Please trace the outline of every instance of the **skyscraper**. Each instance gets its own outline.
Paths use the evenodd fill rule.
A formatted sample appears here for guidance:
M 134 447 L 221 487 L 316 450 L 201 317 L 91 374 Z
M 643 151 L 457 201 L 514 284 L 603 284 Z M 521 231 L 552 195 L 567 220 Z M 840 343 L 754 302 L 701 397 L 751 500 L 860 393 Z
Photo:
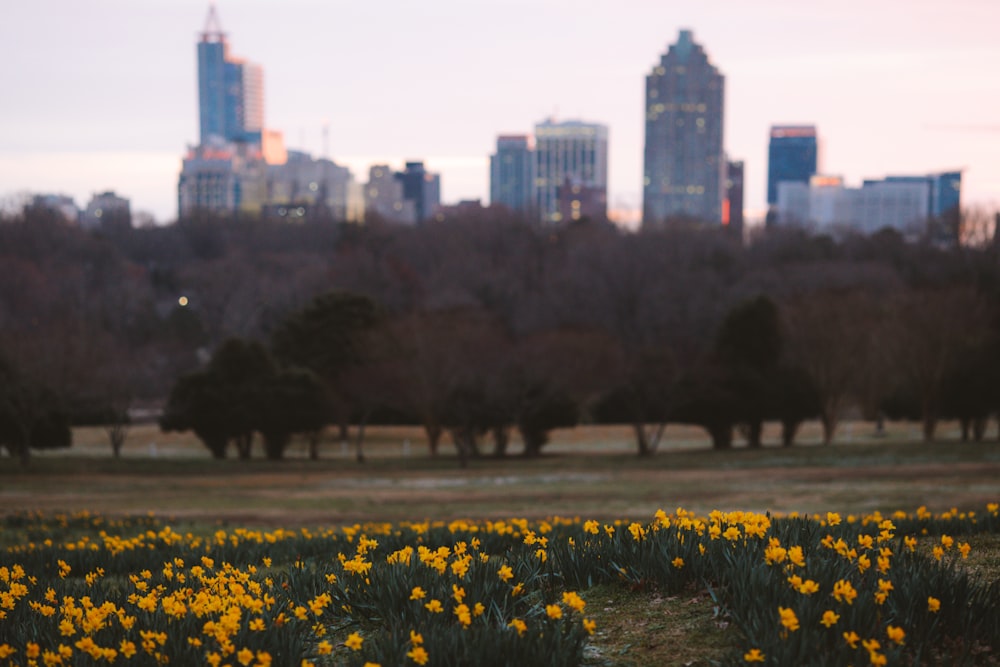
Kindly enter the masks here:
M 780 182 L 789 182 L 809 184 L 811 177 L 817 173 L 818 157 L 817 135 L 815 125 L 781 125 L 771 127 L 768 155 L 768 182 L 767 187 L 768 223 L 776 221 L 776 206 L 778 202 L 778 187 Z
M 198 63 L 200 144 L 209 144 L 212 137 L 231 142 L 243 142 L 260 144 L 264 123 L 263 71 L 260 66 L 245 60 L 231 57 L 226 36 L 222 31 L 214 5 L 212 5 L 197 47 Z
M 502 135 L 497 138 L 496 153 L 490 157 L 490 204 L 495 205 L 503 205 L 513 211 L 526 212 L 535 207 L 535 168 L 533 144 L 532 138 L 527 135 Z
M 707 222 L 721 222 L 726 176 L 726 163 L 723 145 L 724 78 L 709 60 L 703 48 L 693 40 L 691 30 L 681 30 L 677 42 L 671 46 L 646 78 L 646 111 L 643 198 L 643 225 L 660 225 L 675 217 L 685 217 Z
M 426 170 L 423 161 L 407 161 L 403 172 L 396 173 L 395 177 L 403 186 L 403 198 L 413 202 L 415 214 L 417 223 L 431 218 L 440 202 L 440 175 Z
M 744 161 L 727 161 L 727 170 L 726 193 L 723 208 L 722 223 L 732 235 L 738 238 L 742 238 L 744 226 Z
M 556 122 L 551 120 L 536 124 L 535 131 L 536 146 L 535 153 L 536 208 L 542 221 L 555 223 L 564 220 L 559 205 L 559 188 L 574 187 L 587 191 L 589 201 L 604 201 L 603 210 L 592 209 L 587 217 L 606 217 L 607 174 L 608 170 L 608 130 L 605 125 L 575 121 Z

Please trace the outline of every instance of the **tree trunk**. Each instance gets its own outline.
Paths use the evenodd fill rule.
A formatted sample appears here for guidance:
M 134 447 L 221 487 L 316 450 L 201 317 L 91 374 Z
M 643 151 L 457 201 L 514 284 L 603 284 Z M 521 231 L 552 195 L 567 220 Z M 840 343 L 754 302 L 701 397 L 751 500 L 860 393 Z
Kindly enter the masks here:
M 982 442 L 984 438 L 988 422 L 988 418 L 976 418 L 973 423 L 973 437 L 976 442 Z
M 796 420 L 786 420 L 782 422 L 782 445 L 785 447 L 791 447 L 794 443 L 797 432 L 801 422 Z M 829 444 L 825 439 L 823 444 Z M 824 428 L 824 439 L 825 437 L 825 426 Z
M 235 439 L 239 460 L 249 460 L 251 456 L 252 440 L 253 436 L 252 433 L 238 436 Z
M 925 413 L 923 421 L 923 437 L 925 442 L 932 442 L 934 439 L 937 423 L 937 416 L 931 413 Z
M 717 450 L 724 450 L 731 449 L 732 445 L 732 426 L 729 424 L 714 424 L 706 427 L 713 441 L 713 448 Z
M 265 435 L 264 440 L 265 454 L 267 459 L 273 461 L 282 460 L 284 451 L 290 439 L 287 434 L 282 434 L 278 435 Z
M 763 422 L 759 420 L 748 422 L 746 431 L 748 448 L 757 449 L 762 448 L 762 440 Z
M 469 446 L 467 440 L 467 433 L 468 429 L 459 427 L 450 430 L 451 436 L 456 449 L 457 454 L 460 467 L 465 469 L 468 465 L 469 451 Z
M 644 423 L 638 422 L 634 422 L 632 426 L 635 434 L 639 457 L 648 457 L 652 455 Z
M 428 439 L 428 443 L 431 457 L 437 457 L 440 440 L 443 430 L 438 424 L 428 419 L 424 424 L 424 428 Z
M 16 448 L 20 464 L 23 468 L 29 465 L 31 456 L 30 453 L 30 447 L 27 442 L 23 442 Z
M 317 430 L 309 433 L 308 448 L 308 455 L 310 460 L 315 461 L 319 459 L 319 445 L 321 434 L 321 430 Z
M 960 438 L 961 442 L 968 442 L 970 433 L 971 421 L 969 418 L 962 418 L 959 420 L 960 424 L 961 435 Z
M 108 434 L 109 440 L 112 450 L 113 458 L 117 459 L 120 458 L 123 445 L 127 435 L 128 427 L 123 423 L 114 423 L 107 426 L 106 430 Z
M 824 412 L 821 416 L 821 418 L 823 444 L 828 445 L 832 443 L 838 421 L 835 415 L 825 411 Z
M 505 427 L 499 426 L 492 429 L 494 441 L 494 457 L 498 458 L 502 458 L 506 456 L 509 440 L 509 430 Z M 527 454 L 528 448 L 527 440 L 525 443 L 525 454 Z
M 211 452 L 213 459 L 220 460 L 225 459 L 228 441 L 224 438 L 215 439 L 211 438 L 204 438 L 203 441 L 205 445 Z
M 359 463 L 365 463 L 365 457 L 363 452 L 364 438 L 364 433 L 367 422 L 370 416 L 371 410 L 367 408 L 363 413 L 361 420 L 358 426 L 358 433 L 355 441 L 356 451 L 356 461 Z

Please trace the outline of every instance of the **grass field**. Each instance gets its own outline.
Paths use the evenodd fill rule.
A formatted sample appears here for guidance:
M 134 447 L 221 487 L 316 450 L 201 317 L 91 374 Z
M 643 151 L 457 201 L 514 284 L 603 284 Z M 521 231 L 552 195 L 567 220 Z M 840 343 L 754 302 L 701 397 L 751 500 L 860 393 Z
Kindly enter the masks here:
M 121 459 L 114 460 L 101 429 L 79 429 L 72 449 L 38 454 L 26 470 L 9 458 L 0 459 L 0 511 L 85 509 L 112 514 L 154 513 L 179 519 L 234 521 L 252 524 L 333 524 L 369 520 L 571 516 L 647 520 L 657 509 L 681 506 L 701 513 L 721 508 L 779 512 L 854 512 L 911 510 L 924 504 L 935 512 L 953 507 L 979 507 L 1000 497 L 1000 442 L 959 443 L 947 424 L 941 435 L 950 439 L 928 444 L 916 441 L 909 427 L 897 427 L 877 439 L 868 424 L 847 424 L 837 444 L 820 446 L 815 427 L 805 429 L 802 445 L 714 452 L 699 429 L 671 426 L 665 446 L 650 460 L 636 457 L 627 427 L 585 427 L 557 432 L 540 459 L 526 460 L 515 454 L 504 459 L 483 458 L 460 470 L 449 442 L 443 442 L 439 458 L 430 459 L 421 429 L 399 427 L 370 429 L 364 464 L 356 463 L 352 449 L 338 442 L 324 442 L 319 461 L 307 460 L 304 443 L 293 443 L 286 461 L 238 460 L 214 461 L 191 434 L 164 434 L 150 424 L 131 428 Z
M 459 468 L 449 440 L 442 443 L 441 456 L 431 459 L 421 430 L 413 428 L 371 428 L 363 464 L 355 462 L 352 448 L 333 441 L 324 443 L 318 462 L 308 460 L 304 443 L 294 443 L 285 462 L 267 462 L 262 459 L 214 461 L 191 434 L 164 434 L 151 424 L 132 427 L 121 459 L 112 459 L 105 435 L 100 429 L 78 429 L 71 450 L 38 453 L 26 469 L 7 457 L 0 460 L 0 515 L 29 510 L 53 512 L 85 509 L 114 516 L 152 512 L 184 526 L 206 530 L 216 525 L 293 526 L 339 525 L 365 521 L 562 516 L 649 521 L 657 509 L 682 506 L 703 515 L 714 509 L 814 513 L 836 511 L 845 514 L 914 509 L 923 505 L 936 512 L 952 508 L 975 509 L 1000 500 L 1000 442 L 959 443 L 955 426 L 945 423 L 938 443 L 922 443 L 916 426 L 898 424 L 876 438 L 870 424 L 845 424 L 835 445 L 821 446 L 817 425 L 806 425 L 799 445 L 788 449 L 771 445 L 759 450 L 714 451 L 699 429 L 671 426 L 665 446 L 651 459 L 638 459 L 627 427 L 585 427 L 557 432 L 539 460 L 523 460 L 515 443 L 508 459 L 474 459 L 466 470 Z M 703 589 L 679 596 L 602 585 L 587 592 L 588 604 L 600 629 L 587 649 L 586 665 L 708 665 L 733 645 L 734 634 L 713 617 L 713 603 Z M 1000 537 L 977 535 L 967 567 L 989 581 L 1000 578 Z M 778 440 L 774 429 L 765 434 L 765 443 Z

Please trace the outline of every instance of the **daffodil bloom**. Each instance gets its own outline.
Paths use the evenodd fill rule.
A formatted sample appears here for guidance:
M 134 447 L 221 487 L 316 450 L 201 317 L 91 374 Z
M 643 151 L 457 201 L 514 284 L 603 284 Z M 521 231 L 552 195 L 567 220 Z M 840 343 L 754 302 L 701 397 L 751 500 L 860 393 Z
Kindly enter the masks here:
M 861 574 L 868 570 L 871 566 L 871 560 L 866 554 L 862 554 L 858 559 L 857 564 L 858 569 Z
M 409 600 L 418 600 L 423 599 L 426 595 L 425 591 L 419 586 L 412 588 L 411 594 Z
M 413 630 L 410 630 L 410 643 L 415 646 L 421 645 L 424 641 L 422 635 Z
M 867 639 L 862 641 L 863 647 L 870 652 L 874 652 L 881 648 L 880 642 L 876 639 L 872 638 L 873 639 Z
M 765 662 L 765 655 L 757 648 L 752 648 L 749 652 L 745 653 L 743 657 L 745 662 Z
M 799 567 L 805 567 L 805 560 L 802 546 L 793 546 L 788 549 L 787 554 L 789 560 L 795 565 Z
M 831 610 L 824 611 L 824 613 L 820 623 L 826 627 L 829 628 L 836 624 L 839 620 L 840 616 Z
M 900 627 L 889 625 L 887 627 L 887 637 L 898 645 L 902 645 L 904 643 L 905 631 Z
M 497 572 L 498 576 L 502 581 L 506 582 L 510 580 L 514 576 L 513 571 L 510 566 L 504 565 Z
M 472 620 L 471 612 L 468 606 L 464 604 L 459 604 L 453 611 L 459 622 L 463 627 L 467 627 L 471 624 Z
M 791 608 L 786 608 L 779 606 L 778 611 L 779 609 L 780 623 L 789 631 L 795 631 L 799 629 L 799 622 L 795 613 Z
M 582 622 L 583 627 L 587 631 L 588 635 L 593 635 L 596 628 L 596 622 L 592 620 L 584 618 Z
M 558 605 L 553 604 L 551 605 L 546 605 L 546 613 L 549 618 L 556 620 L 562 618 L 562 608 Z
M 433 599 L 424 605 L 426 609 L 432 613 L 439 613 L 443 612 L 443 608 L 439 600 Z
M 818 583 L 810 579 L 801 583 L 797 588 L 798 592 L 804 595 L 811 595 L 818 592 L 820 589 Z
M 358 632 L 352 632 L 345 641 L 344 644 L 347 648 L 357 651 L 361 650 L 363 642 L 363 638 Z
M 939 599 L 932 597 L 928 597 L 928 611 L 932 613 L 937 613 L 940 609 L 941 603 Z
M 418 665 L 424 665 L 429 661 L 429 656 L 426 650 L 421 646 L 415 646 L 405 655 Z
M 564 592 L 562 596 L 562 603 L 579 613 L 582 613 L 586 603 L 576 592 Z
M 843 637 L 845 641 L 852 649 L 856 649 L 858 641 L 862 638 L 854 631 L 843 632 Z
M 834 585 L 832 595 L 839 601 L 846 602 L 851 605 L 858 594 L 849 581 L 843 580 L 838 580 Z
M 526 631 L 527 627 L 526 623 L 520 619 L 514 618 L 508 625 L 508 627 L 513 627 L 517 632 L 519 636 L 523 636 L 524 632 Z

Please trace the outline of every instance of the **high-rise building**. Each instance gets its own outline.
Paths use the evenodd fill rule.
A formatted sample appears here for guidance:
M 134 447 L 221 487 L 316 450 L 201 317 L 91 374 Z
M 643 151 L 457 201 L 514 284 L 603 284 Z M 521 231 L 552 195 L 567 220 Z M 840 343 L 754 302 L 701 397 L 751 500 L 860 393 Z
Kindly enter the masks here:
M 178 211 L 181 218 L 194 214 L 210 212 L 215 214 L 230 215 L 241 213 L 258 214 L 266 200 L 266 165 L 257 149 L 251 145 L 230 143 L 217 139 L 197 146 L 190 147 L 182 163 L 182 169 L 178 183 Z
M 742 238 L 744 226 L 744 161 L 727 161 L 726 195 L 723 205 L 722 223 L 732 235 L 738 238 Z
M 288 151 L 285 163 L 267 166 L 265 207 L 264 212 L 267 217 L 290 220 L 329 219 L 360 222 L 353 218 L 352 197 L 353 177 L 349 169 L 325 158 L 315 159 L 309 154 L 301 151 Z
M 403 185 L 403 196 L 405 200 L 412 201 L 417 223 L 431 218 L 440 202 L 440 175 L 426 170 L 423 161 L 407 161 L 403 172 L 397 172 L 395 178 Z
M 388 221 L 407 224 L 412 224 L 417 221 L 414 201 L 404 198 L 404 185 L 396 176 L 395 172 L 387 165 L 375 165 L 369 168 L 369 179 L 364 190 L 365 213 L 377 216 Z
M 724 77 L 709 60 L 703 48 L 693 40 L 691 30 L 681 30 L 677 42 L 671 46 L 646 78 L 646 108 L 643 197 L 643 225 L 661 225 L 673 218 L 690 218 L 706 222 L 721 223 L 726 175 L 726 164 L 723 142 Z
M 207 144 L 212 136 L 231 142 L 260 143 L 264 123 L 263 70 L 260 66 L 242 59 L 230 57 L 226 34 L 222 31 L 214 5 L 212 5 L 197 47 L 198 63 L 200 143 Z
M 589 201 L 604 201 L 603 208 L 597 206 L 591 216 L 606 219 L 608 156 L 608 130 L 605 125 L 575 121 L 556 122 L 549 120 L 537 124 L 535 128 L 536 147 L 535 152 L 535 206 L 542 221 L 556 223 L 564 220 L 559 205 L 559 189 L 568 185 L 587 190 Z
M 490 157 L 490 205 L 504 205 L 512 211 L 527 212 L 535 207 L 535 168 L 533 138 L 527 135 L 502 135 L 497 138 L 496 153 Z
M 768 181 L 767 186 L 768 222 L 772 223 L 776 220 L 775 208 L 778 202 L 778 185 L 783 182 L 792 182 L 808 185 L 812 176 L 816 174 L 818 169 L 818 148 L 816 127 L 811 125 L 779 125 L 771 127 L 768 154 Z

